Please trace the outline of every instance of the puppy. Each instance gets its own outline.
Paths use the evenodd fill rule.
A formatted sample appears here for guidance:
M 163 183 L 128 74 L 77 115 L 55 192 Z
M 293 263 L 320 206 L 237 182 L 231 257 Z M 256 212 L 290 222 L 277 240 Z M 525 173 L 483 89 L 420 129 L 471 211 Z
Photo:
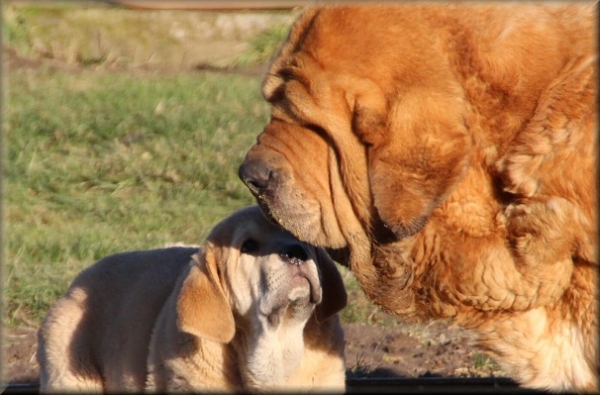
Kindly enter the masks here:
M 41 392 L 111 392 L 134 391 L 176 392 L 183 391 L 252 391 L 311 390 L 344 392 L 345 388 L 344 337 L 338 313 L 346 305 L 347 297 L 341 277 L 332 260 L 321 250 L 300 242 L 284 230 L 268 222 L 255 205 L 239 210 L 215 226 L 201 248 L 177 247 L 120 253 L 102 259 L 81 273 L 63 296 L 51 308 L 38 333 Z

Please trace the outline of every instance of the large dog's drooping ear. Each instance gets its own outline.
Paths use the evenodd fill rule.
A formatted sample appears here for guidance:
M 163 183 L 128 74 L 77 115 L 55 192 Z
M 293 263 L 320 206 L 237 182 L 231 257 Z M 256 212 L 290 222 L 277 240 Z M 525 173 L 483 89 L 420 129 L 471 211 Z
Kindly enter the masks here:
M 192 256 L 194 262 L 187 277 L 184 281 L 177 301 L 178 325 L 182 331 L 199 337 L 222 343 L 229 343 L 235 334 L 235 326 L 233 314 L 219 279 L 217 258 L 211 248 L 205 245 L 202 252 Z
M 323 290 L 321 303 L 316 308 L 317 320 L 320 322 L 340 311 L 347 305 L 347 293 L 343 281 L 339 272 L 333 261 L 325 251 L 316 247 L 318 266 L 320 271 L 322 288 Z
M 429 91 L 423 89 L 403 93 L 403 97 L 396 100 L 390 100 L 391 106 L 385 111 L 372 111 L 360 108 L 360 103 L 356 104 L 354 125 L 355 131 L 368 146 L 368 172 L 374 204 L 382 221 L 399 238 L 410 236 L 420 230 L 425 224 L 432 211 L 448 194 L 464 173 L 468 163 L 471 143 L 464 120 L 464 110 L 461 98 Z

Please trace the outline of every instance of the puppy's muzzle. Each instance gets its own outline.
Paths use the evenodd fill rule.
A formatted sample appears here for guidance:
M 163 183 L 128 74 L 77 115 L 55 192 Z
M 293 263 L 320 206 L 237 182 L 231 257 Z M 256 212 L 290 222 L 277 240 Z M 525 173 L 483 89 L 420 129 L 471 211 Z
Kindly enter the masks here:
M 300 243 L 285 244 L 280 251 L 279 256 L 282 261 L 289 264 L 289 272 L 291 276 L 291 285 L 296 284 L 307 284 L 310 288 L 310 294 L 309 301 L 314 304 L 320 303 L 322 298 L 321 291 L 321 286 L 318 272 L 315 267 L 316 263 L 308 264 L 312 261 L 306 246 Z

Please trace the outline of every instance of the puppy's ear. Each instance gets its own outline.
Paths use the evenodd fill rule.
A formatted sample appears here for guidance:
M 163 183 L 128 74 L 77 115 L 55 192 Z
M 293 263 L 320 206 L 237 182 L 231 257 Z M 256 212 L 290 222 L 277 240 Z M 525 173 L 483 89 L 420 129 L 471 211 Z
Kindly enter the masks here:
M 227 300 L 218 275 L 218 263 L 212 248 L 205 245 L 202 252 L 192 256 L 194 262 L 187 277 L 184 281 L 177 301 L 178 325 L 182 331 L 199 337 L 222 343 L 227 343 L 231 341 L 235 332 L 235 325 L 232 310 Z
M 316 308 L 317 321 L 321 322 L 343 309 L 347 304 L 347 293 L 341 276 L 334 262 L 324 250 L 316 248 L 319 269 L 320 269 L 322 289 L 322 301 Z
M 407 92 L 404 97 L 386 108 L 377 109 L 356 107 L 354 117 L 354 130 L 368 148 L 368 175 L 375 207 L 383 223 L 399 238 L 410 236 L 420 230 L 425 224 L 434 208 L 444 200 L 464 173 L 468 163 L 471 143 L 463 117 L 464 106 L 460 97 L 425 91 L 423 92 Z

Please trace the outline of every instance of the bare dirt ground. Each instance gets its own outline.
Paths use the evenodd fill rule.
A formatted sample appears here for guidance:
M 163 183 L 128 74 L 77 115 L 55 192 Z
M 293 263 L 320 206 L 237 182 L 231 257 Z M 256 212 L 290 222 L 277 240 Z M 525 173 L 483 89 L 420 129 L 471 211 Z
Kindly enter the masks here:
M 476 352 L 471 344 L 472 340 L 468 334 L 457 328 L 449 327 L 442 323 L 435 323 L 423 326 L 406 324 L 393 327 L 385 327 L 354 323 L 344 325 L 346 340 L 346 365 L 348 376 L 353 378 L 370 377 L 392 378 L 397 377 L 475 377 L 504 376 L 498 367 Z M 37 384 L 39 380 L 39 371 L 36 359 L 37 341 L 36 337 L 37 327 L 21 327 L 19 328 L 4 328 L 3 338 L 4 356 L 4 383 Z

